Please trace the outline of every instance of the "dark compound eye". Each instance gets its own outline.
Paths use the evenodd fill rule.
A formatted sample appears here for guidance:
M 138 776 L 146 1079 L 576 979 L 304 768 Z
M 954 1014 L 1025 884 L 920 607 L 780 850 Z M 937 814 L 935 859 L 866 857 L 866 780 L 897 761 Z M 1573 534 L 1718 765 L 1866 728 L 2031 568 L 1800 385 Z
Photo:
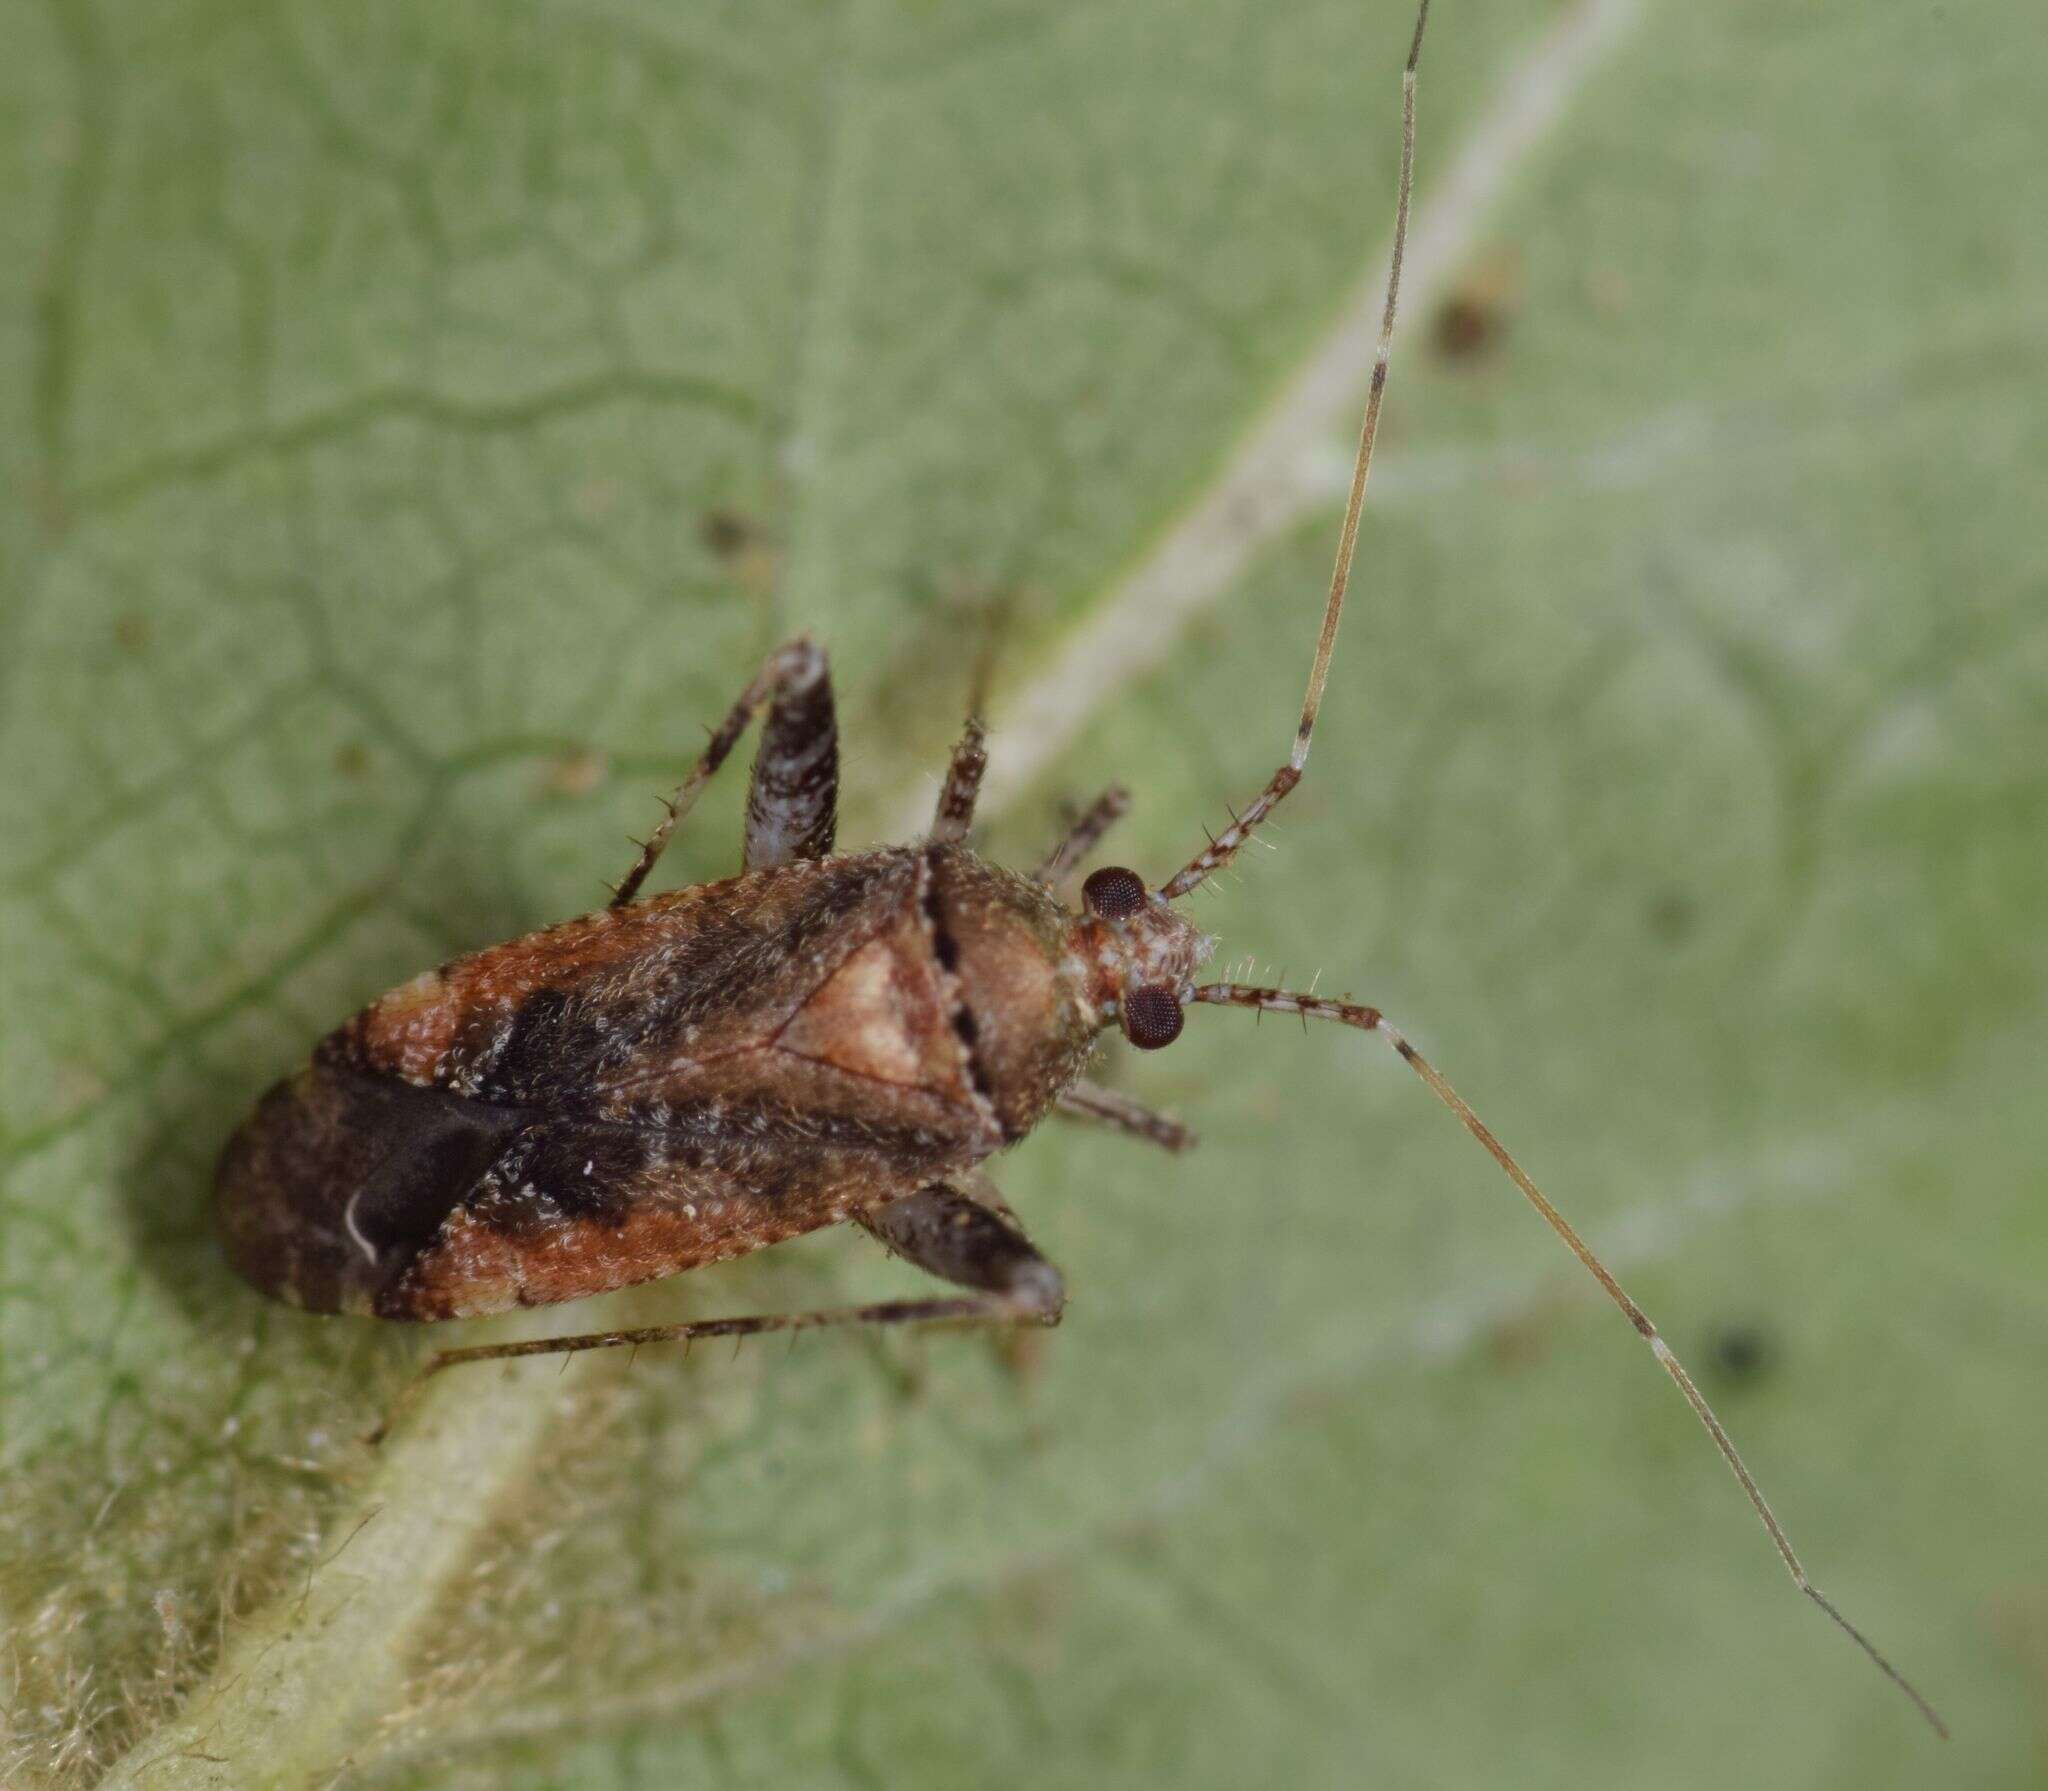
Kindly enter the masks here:
M 1127 990 L 1123 999 L 1121 1013 L 1123 1029 L 1131 1044 L 1142 1049 L 1157 1049 L 1172 1043 L 1180 1034 L 1184 1021 L 1183 1010 L 1174 992 L 1166 987 L 1151 986 Z
M 1146 906 L 1147 894 L 1144 880 L 1130 869 L 1118 866 L 1100 868 L 1088 876 L 1083 885 L 1083 900 L 1089 911 L 1100 918 L 1115 920 L 1127 918 L 1139 912 Z

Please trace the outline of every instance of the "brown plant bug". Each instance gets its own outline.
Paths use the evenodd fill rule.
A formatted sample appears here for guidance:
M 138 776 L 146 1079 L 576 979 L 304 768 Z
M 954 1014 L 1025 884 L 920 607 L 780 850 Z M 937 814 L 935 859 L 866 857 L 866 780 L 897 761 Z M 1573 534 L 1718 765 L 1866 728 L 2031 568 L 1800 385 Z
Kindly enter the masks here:
M 1172 1044 L 1191 1005 L 1230 1006 L 1330 1021 L 1383 1037 L 1485 1150 L 1634 1326 L 1740 1483 L 1793 1582 L 1947 1735 L 1933 1708 L 1813 1584 L 1719 1419 L 1649 1319 L 1459 1094 L 1374 1007 L 1273 988 L 1194 980 L 1212 945 L 1173 905 L 1226 865 L 1302 778 L 1336 638 L 1385 389 L 1413 186 L 1416 71 L 1428 9 L 1422 1 L 1403 75 L 1401 160 L 1393 247 L 1375 361 L 1329 591 L 1291 754 L 1241 816 L 1157 888 L 1121 866 L 1093 871 L 1073 912 L 1057 892 L 1126 807 L 1122 790 L 1106 791 L 1030 878 L 986 863 L 965 846 L 987 757 L 978 701 L 954 750 L 929 835 L 912 845 L 836 855 L 837 726 L 825 653 L 802 637 L 773 652 L 716 730 L 606 909 L 451 962 L 388 993 L 320 1042 L 307 1068 L 271 1089 L 226 1147 L 217 1175 L 218 1212 L 232 1264 L 260 1290 L 313 1311 L 430 1322 L 559 1302 L 684 1272 L 849 1219 L 961 1293 L 822 1311 L 714 1319 L 438 1352 L 422 1372 L 514 1356 L 855 1324 L 1057 1323 L 1065 1287 L 979 1167 L 1054 1112 L 1101 1121 L 1175 1152 L 1193 1141 L 1179 1125 L 1082 1078 L 1099 1034 L 1113 1024 L 1144 1051 Z M 736 878 L 637 900 L 672 833 L 749 725 L 764 713 Z

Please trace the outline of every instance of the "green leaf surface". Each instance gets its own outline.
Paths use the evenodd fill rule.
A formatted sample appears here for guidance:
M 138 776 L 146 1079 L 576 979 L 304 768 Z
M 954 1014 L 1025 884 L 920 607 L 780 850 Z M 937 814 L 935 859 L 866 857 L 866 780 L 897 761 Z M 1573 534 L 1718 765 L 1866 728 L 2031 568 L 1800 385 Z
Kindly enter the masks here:
M 1033 769 L 987 843 L 1015 863 L 1110 776 L 1139 795 L 1113 854 L 1161 876 L 1260 784 L 1288 740 L 1326 565 L 1352 391 L 1297 442 L 1276 512 L 1231 520 L 1230 469 L 1377 266 L 1391 210 L 1401 3 L 1128 6 L 110 5 L 3 0 L 0 168 L 0 1775 L 11 1787 L 1301 1785 L 2013 1786 L 2048 1774 L 2048 1588 L 2040 1363 L 2048 1343 L 2048 622 L 2040 557 L 2048 155 L 2027 11 L 1443 2 L 1422 79 L 1421 218 L 1452 258 L 1418 267 L 1351 611 L 1310 773 L 1270 838 L 1196 909 L 1220 953 L 1386 1006 L 1522 1155 L 1698 1368 L 1816 1574 L 1950 1716 L 1948 1750 L 1793 1594 L 1683 1405 L 1485 1159 L 1373 1041 L 1204 1010 L 1173 1050 L 1102 1073 L 1201 1129 L 1191 1158 L 1052 1127 L 997 1167 L 1074 1301 L 1035 1347 L 857 1337 L 449 1375 L 381 1453 L 361 1444 L 427 1343 L 873 1297 L 915 1285 L 858 1234 L 831 1234 L 610 1302 L 422 1335 L 274 1307 L 226 1271 L 207 1210 L 212 1157 L 244 1108 L 338 1017 L 431 961 L 592 906 L 677 769 L 774 638 L 807 625 L 831 646 L 847 736 L 849 845 L 929 795 L 977 653 L 1001 614 L 994 752 Z M 1240 537 L 1212 605 L 1119 610 L 1190 518 Z M 739 775 L 704 803 L 662 877 L 709 877 L 736 862 Z M 1059 669 L 1116 616 L 1138 626 L 1081 681 Z

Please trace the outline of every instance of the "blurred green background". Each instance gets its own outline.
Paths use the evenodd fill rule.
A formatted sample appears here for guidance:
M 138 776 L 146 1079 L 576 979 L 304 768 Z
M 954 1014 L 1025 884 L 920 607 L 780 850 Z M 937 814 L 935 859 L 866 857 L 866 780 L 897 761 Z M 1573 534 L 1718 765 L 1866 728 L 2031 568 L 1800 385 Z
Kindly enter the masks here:
M 1614 1261 L 1715 1397 L 1818 1577 L 1947 1711 L 1947 1749 L 1791 1591 L 1707 1443 L 1639 1347 L 1446 1116 L 1369 1040 L 1198 1011 L 1174 1050 L 1103 1073 L 1201 1128 L 1191 1159 L 1050 1127 L 997 1168 L 1074 1293 L 1066 1326 L 1020 1355 L 972 1338 L 859 1339 L 452 1376 L 381 1459 L 358 1444 L 427 1339 L 273 1308 L 226 1273 L 206 1214 L 210 1160 L 242 1109 L 340 1015 L 425 963 L 588 907 L 761 650 L 801 624 L 832 647 L 846 726 L 849 846 L 928 799 L 990 611 L 1007 614 L 993 750 L 1014 776 L 987 844 L 1020 861 L 1111 775 L 1140 798 L 1113 853 L 1159 876 L 1262 781 L 1287 741 L 1321 589 L 1354 393 L 1297 441 L 1278 521 L 1208 605 L 1126 634 L 1082 686 L 1059 669 L 1181 519 L 1209 517 L 1232 458 L 1378 268 L 1390 219 L 1405 0 L 1060 5 L 0 3 L 0 1600 L 0 1777 L 11 1785 L 290 1786 L 2003 1786 L 2048 1781 L 2048 1527 L 2043 1526 L 2048 1008 L 2048 628 L 2040 563 L 2048 142 L 2033 8 L 1442 0 L 1421 80 L 1420 219 L 1439 244 L 1408 312 L 1351 611 L 1310 776 L 1272 840 L 1197 909 L 1222 950 L 1396 1014 Z M 834 1234 L 527 1329 L 863 1298 L 911 1285 L 864 1237 Z M 667 880 L 734 865 L 740 775 L 696 816 Z M 1070 746 L 1011 725 L 1069 690 Z

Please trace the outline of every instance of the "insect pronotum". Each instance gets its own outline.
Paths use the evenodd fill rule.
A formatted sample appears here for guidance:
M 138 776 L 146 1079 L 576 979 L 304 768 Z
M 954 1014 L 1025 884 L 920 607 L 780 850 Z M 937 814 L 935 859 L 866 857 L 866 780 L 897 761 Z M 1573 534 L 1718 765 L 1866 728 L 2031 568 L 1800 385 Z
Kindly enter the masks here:
M 1292 750 L 1247 810 L 1158 887 L 1120 866 L 1093 871 L 1071 911 L 1058 892 L 1126 806 L 1121 790 L 1106 791 L 1030 878 L 985 862 L 965 845 L 987 756 L 978 712 L 955 747 L 929 834 L 914 844 L 836 855 L 837 728 L 825 653 L 803 637 L 773 651 L 720 724 L 606 909 L 448 963 L 381 997 L 318 1044 L 306 1069 L 271 1089 L 226 1147 L 217 1176 L 219 1215 L 231 1261 L 258 1289 L 311 1310 L 432 1321 L 552 1303 L 679 1273 L 849 1220 L 959 1293 L 814 1312 L 736 1317 L 440 1351 L 422 1373 L 503 1357 L 853 1324 L 1057 1322 L 1065 1287 L 979 1167 L 1054 1112 L 1104 1122 L 1173 1151 L 1192 1142 L 1180 1126 L 1083 1078 L 1098 1035 L 1114 1024 L 1141 1050 L 1171 1044 L 1192 1005 L 1229 1006 L 1335 1022 L 1383 1038 L 1486 1151 L 1629 1320 L 1696 1415 L 1749 1500 L 1793 1582 L 1946 1734 L 1932 1707 L 1816 1587 L 1710 1405 L 1647 1316 L 1459 1094 L 1374 1007 L 1267 987 L 1194 980 L 1212 945 L 1173 905 L 1223 868 L 1302 778 L 1335 644 L 1385 390 L 1411 202 L 1417 65 L 1429 6 L 1423 0 L 1403 73 L 1400 171 L 1392 254 L 1374 364 L 1332 576 Z M 672 833 L 752 721 L 764 715 L 736 878 L 636 900 Z

